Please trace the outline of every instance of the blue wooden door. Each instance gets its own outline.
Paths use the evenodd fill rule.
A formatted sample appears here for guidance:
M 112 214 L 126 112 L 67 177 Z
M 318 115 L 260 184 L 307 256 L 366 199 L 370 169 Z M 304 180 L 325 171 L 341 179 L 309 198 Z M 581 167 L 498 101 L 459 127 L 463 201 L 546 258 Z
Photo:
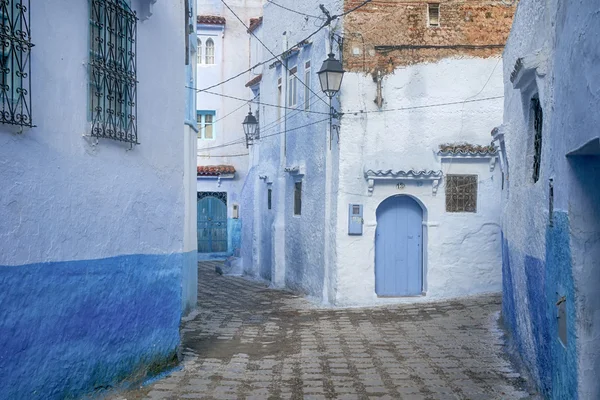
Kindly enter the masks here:
M 422 225 L 423 213 L 419 204 L 409 196 L 395 196 L 385 200 L 377 209 L 377 225 L 375 243 L 375 288 L 377 296 L 406 296 L 421 295 L 423 290 L 422 255 Z
M 198 193 L 197 212 L 198 250 L 201 253 L 216 253 L 227 252 L 227 216 L 226 193 L 212 193 L 202 192 Z

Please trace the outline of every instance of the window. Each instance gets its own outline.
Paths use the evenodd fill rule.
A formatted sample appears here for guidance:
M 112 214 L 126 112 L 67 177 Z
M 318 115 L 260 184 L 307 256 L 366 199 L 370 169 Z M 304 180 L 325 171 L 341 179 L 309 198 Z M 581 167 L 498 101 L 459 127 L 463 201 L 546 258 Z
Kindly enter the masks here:
M 428 23 L 430 27 L 439 27 L 440 25 L 440 4 L 438 3 L 429 3 L 428 6 Z
M 282 96 L 282 78 L 280 77 L 278 78 L 277 105 L 277 121 L 281 121 L 281 116 Z
M 297 67 L 293 67 L 289 72 L 288 81 L 288 98 L 287 107 L 295 107 L 297 104 L 297 77 L 296 75 L 297 71 Z
M 301 215 L 302 192 L 302 182 L 295 182 L 294 187 L 294 215 Z
M 543 112 L 540 103 L 539 98 L 533 98 L 531 102 L 532 114 L 533 120 L 534 140 L 533 169 L 533 173 L 532 175 L 534 183 L 539 180 L 541 162 L 542 148 L 542 136 L 543 116 Z
M 477 210 L 477 191 L 478 179 L 477 175 L 446 175 L 446 212 L 468 212 L 475 213 Z
M 215 138 L 214 133 L 215 111 L 197 111 L 197 117 L 198 139 L 204 139 L 211 140 Z
M 0 123 L 32 127 L 31 112 L 30 67 L 30 55 L 32 46 L 29 24 L 30 19 L 29 0 L 5 0 L 0 2 L 0 21 L 1 25 L 0 44 L 2 48 L 0 55 L 0 89 L 2 104 L 0 116 Z
M 137 124 L 137 110 L 136 47 L 137 17 L 125 0 L 95 0 L 90 2 L 90 61 L 89 66 L 90 88 L 90 112 L 92 124 L 91 136 L 99 138 L 106 138 L 138 145 Z
M 202 50 L 202 40 L 200 39 L 198 39 L 197 44 L 197 64 L 202 64 L 203 51 Z
M 305 62 L 305 75 L 304 102 L 304 110 L 309 112 L 310 108 L 310 94 L 311 80 L 311 76 L 310 61 Z
M 269 188 L 267 192 L 267 202 L 268 210 L 271 210 L 272 208 L 272 189 Z
M 205 64 L 210 65 L 215 64 L 215 52 L 214 41 L 210 38 L 206 40 L 205 51 Z

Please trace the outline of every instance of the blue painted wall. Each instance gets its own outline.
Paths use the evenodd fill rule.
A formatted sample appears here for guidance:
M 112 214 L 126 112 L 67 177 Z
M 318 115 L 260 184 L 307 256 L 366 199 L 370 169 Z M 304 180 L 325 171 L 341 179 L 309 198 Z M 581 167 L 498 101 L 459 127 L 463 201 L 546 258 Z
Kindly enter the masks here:
M 503 265 L 504 275 L 503 289 L 504 293 L 503 316 L 515 349 L 547 398 L 558 399 L 600 399 L 598 371 L 600 364 L 600 301 L 597 294 L 600 281 L 598 262 L 600 255 L 600 190 L 597 183 L 600 176 L 600 139 L 597 128 L 600 116 L 597 107 L 600 90 L 600 71 L 597 67 L 600 54 L 600 27 L 597 16 L 600 12 L 600 2 L 581 0 L 558 2 L 547 0 L 523 0 L 519 3 L 510 37 L 504 52 L 505 100 L 504 124 L 510 183 L 505 189 Z M 539 95 L 543 111 L 543 122 L 540 179 L 535 183 L 531 178 L 533 153 L 532 126 L 529 109 L 530 98 Z M 533 56 L 539 61 L 526 84 L 515 88 L 510 79 L 518 58 Z M 562 295 L 566 297 L 567 346 L 561 345 L 557 331 L 557 301 Z M 551 204 L 550 181 L 553 185 L 553 200 Z
M 133 375 L 145 376 L 150 369 L 162 366 L 175 357 L 179 341 L 178 328 L 181 314 L 180 295 L 182 255 L 175 254 L 166 256 L 150 255 L 135 255 L 83 261 L 40 263 L 20 266 L 0 266 L 0 303 L 3 309 L 0 318 L 0 399 L 55 399 L 76 398 L 90 391 L 108 388 Z
M 502 313 L 504 322 L 510 333 L 512 344 L 536 379 L 541 391 L 546 397 L 560 399 L 564 398 L 577 399 L 577 369 L 576 320 L 575 303 L 571 300 L 574 293 L 574 286 L 571 263 L 569 228 L 568 215 L 563 212 L 554 212 L 554 226 L 548 226 L 546 233 L 546 261 L 524 254 L 512 248 L 507 240 L 503 239 L 503 272 L 504 284 Z M 558 298 L 566 295 L 570 298 L 567 304 L 567 322 L 568 340 L 566 348 L 558 339 L 557 316 L 557 304 Z M 525 278 L 524 282 L 516 282 L 514 268 L 521 268 Z

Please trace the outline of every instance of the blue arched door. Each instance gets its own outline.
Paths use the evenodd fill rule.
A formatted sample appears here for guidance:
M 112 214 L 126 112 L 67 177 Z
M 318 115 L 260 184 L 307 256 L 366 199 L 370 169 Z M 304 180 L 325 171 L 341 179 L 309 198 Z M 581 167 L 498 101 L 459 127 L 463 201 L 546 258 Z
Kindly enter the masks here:
M 227 230 L 227 197 L 225 192 L 198 192 L 197 213 L 198 251 L 201 253 L 216 253 L 227 252 L 228 243 Z
M 375 288 L 377 296 L 408 296 L 421 295 L 423 291 L 422 244 L 423 229 L 422 225 L 423 217 L 423 210 L 415 200 L 408 196 L 393 196 L 381 203 L 376 212 L 377 220 L 377 225 L 375 243 Z

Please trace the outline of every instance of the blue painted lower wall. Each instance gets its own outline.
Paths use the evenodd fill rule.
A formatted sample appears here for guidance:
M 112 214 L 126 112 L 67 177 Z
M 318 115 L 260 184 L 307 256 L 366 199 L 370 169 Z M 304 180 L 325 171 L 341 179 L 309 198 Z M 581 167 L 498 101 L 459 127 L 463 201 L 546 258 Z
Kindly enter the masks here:
M 47 263 L 16 266 L 0 266 L 0 399 L 71 399 L 96 390 L 109 388 L 133 376 L 141 379 L 149 372 L 155 371 L 175 358 L 179 342 L 179 328 L 182 306 L 182 270 L 184 254 L 166 255 L 133 255 L 95 260 Z
M 197 304 L 198 290 L 198 254 L 196 250 L 192 252 L 183 253 L 182 280 L 182 305 L 183 315 L 187 315 L 191 311 L 196 308 Z
M 536 381 L 543 395 L 549 399 L 577 399 L 577 383 L 576 314 L 574 300 L 575 293 L 571 266 L 571 262 L 568 215 L 564 212 L 554 212 L 554 226 L 548 226 L 545 237 L 545 261 L 527 255 L 512 247 L 509 240 L 503 236 L 503 302 L 502 311 L 504 323 L 510 335 L 512 347 Z M 556 304 L 560 296 L 567 296 L 567 325 L 568 339 L 566 347 L 561 343 L 558 337 Z

